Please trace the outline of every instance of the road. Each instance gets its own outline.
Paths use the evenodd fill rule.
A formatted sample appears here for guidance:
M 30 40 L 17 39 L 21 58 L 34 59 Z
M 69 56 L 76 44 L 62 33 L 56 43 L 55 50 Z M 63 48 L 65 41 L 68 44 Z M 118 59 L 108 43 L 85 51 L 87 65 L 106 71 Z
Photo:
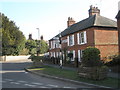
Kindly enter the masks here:
M 79 88 L 92 88 L 87 86 L 81 85 L 77 85 L 70 83 L 54 79 L 43 77 L 29 73 L 24 71 L 24 67 L 25 68 L 30 65 L 32 64 L 32 63 L 28 61 L 24 62 L 23 61 L 21 62 L 6 62 L 2 63 L 2 72 L 1 71 L 0 73 L 2 73 L 2 82 L 1 80 L 2 84 L 2 88 L 68 88 L 66 89 L 74 88 L 72 89 Z

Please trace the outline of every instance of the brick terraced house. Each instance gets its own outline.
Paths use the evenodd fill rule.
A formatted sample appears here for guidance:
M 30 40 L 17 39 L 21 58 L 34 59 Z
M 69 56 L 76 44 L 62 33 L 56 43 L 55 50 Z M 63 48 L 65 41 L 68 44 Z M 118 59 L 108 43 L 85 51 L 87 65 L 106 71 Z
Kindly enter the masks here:
M 61 55 L 63 56 L 63 61 L 65 57 L 64 50 L 66 50 L 66 53 L 73 53 L 73 59 L 72 57 L 71 61 L 74 61 L 77 56 L 79 62 L 81 61 L 82 53 L 83 50 L 90 46 L 98 48 L 100 50 L 102 59 L 108 56 L 113 55 L 117 53 L 118 53 L 118 36 L 117 23 L 114 21 L 108 18 L 104 17 L 100 15 L 100 10 L 96 7 L 90 6 L 89 13 L 89 17 L 81 21 L 76 23 L 73 19 L 74 18 L 69 17 L 67 23 L 68 27 L 63 31 L 59 34 L 55 36 L 51 39 L 49 41 L 49 53 L 50 57 L 57 57 Z M 60 36 L 61 38 L 61 44 L 59 44 L 59 42 L 58 37 Z M 62 53 L 60 52 L 62 49 Z

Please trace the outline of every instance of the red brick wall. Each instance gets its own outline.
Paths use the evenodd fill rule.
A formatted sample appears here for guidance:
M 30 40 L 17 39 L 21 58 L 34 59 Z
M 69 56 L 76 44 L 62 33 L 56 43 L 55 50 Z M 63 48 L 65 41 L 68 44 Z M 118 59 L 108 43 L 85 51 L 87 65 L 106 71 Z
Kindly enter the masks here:
M 115 29 L 109 28 L 103 28 L 91 27 L 93 28 L 89 28 L 85 30 L 81 31 L 78 33 L 85 31 L 86 31 L 87 39 L 87 44 L 79 45 L 78 46 L 77 38 L 77 34 L 78 32 L 74 33 L 74 37 L 75 45 L 71 46 L 68 46 L 67 42 L 65 43 L 60 44 L 62 45 L 62 49 L 65 48 L 67 48 L 68 51 L 75 50 L 75 55 L 77 58 L 78 54 L 78 50 L 83 50 L 87 48 L 88 46 L 92 46 L 97 48 L 100 49 L 101 53 L 102 58 L 103 57 L 107 57 L 109 55 L 113 55 L 117 53 L 118 53 L 118 31 L 114 28 Z M 62 41 L 63 40 L 67 39 L 67 36 L 63 36 L 65 37 L 62 37 Z M 56 49 L 53 49 L 49 51 L 55 52 L 55 50 Z M 59 51 L 58 48 L 56 51 Z M 106 29 L 108 30 L 105 30 Z
M 118 29 L 118 34 L 119 42 L 118 40 L 119 44 L 119 55 L 120 53 L 120 17 L 117 21 Z
M 90 28 L 88 29 L 74 33 L 74 44 L 76 45 L 70 46 L 69 47 L 67 43 L 62 43 L 62 49 L 65 48 L 69 49 L 68 50 L 68 51 L 75 50 L 75 55 L 77 58 L 78 54 L 78 50 L 83 50 L 87 48 L 89 46 L 94 46 L 94 28 Z M 77 33 L 84 32 L 82 31 L 86 31 L 87 37 L 87 44 L 79 45 L 78 44 L 77 37 Z M 65 37 L 62 37 L 62 41 L 63 40 L 67 39 L 67 36 L 63 36 Z M 73 35 L 72 33 L 71 35 Z M 70 36 L 69 34 L 68 36 Z
M 106 57 L 112 55 L 114 55 L 118 53 L 118 31 L 115 29 L 109 29 L 108 27 L 108 30 L 105 30 L 105 28 L 101 28 L 101 30 L 97 30 L 99 29 L 97 27 L 94 31 L 95 41 L 95 47 L 99 49 L 101 53 L 101 57 Z
M 101 54 L 101 58 L 107 57 L 113 55 L 117 54 L 118 52 L 118 45 L 96 45 L 95 47 L 99 49 Z

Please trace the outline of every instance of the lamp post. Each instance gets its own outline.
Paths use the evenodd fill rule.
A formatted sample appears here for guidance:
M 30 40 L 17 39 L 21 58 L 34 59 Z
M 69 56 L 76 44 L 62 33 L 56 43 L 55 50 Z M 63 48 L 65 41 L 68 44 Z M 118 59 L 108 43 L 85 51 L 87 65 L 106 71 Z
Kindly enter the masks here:
M 37 56 L 39 56 L 40 50 L 40 29 L 39 28 L 35 28 L 38 30 L 38 41 L 39 45 L 37 49 Z
M 63 65 L 62 58 L 62 51 L 61 47 L 62 49 L 61 42 L 61 36 L 62 38 L 61 33 L 60 31 L 59 38 L 59 44 L 60 48 L 59 46 L 60 50 L 60 68 L 62 68 L 62 63 Z

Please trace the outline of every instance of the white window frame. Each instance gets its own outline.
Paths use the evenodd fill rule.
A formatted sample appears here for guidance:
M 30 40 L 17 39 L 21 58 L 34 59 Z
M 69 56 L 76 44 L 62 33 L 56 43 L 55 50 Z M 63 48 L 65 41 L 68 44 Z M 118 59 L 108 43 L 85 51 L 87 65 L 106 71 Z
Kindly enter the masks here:
M 75 50 L 73 50 L 73 60 L 71 61 L 76 61 L 74 60 L 75 58 Z
M 83 54 L 83 50 L 78 50 L 78 61 L 81 62 L 81 59 Z
M 68 43 L 68 46 L 73 46 L 74 44 L 74 34 L 69 36 L 68 35 L 67 39 Z M 70 40 L 71 38 L 71 42 Z
M 54 57 L 56 57 L 56 53 L 54 51 L 53 53 Z
M 87 42 L 87 36 L 86 31 L 82 31 L 84 32 L 77 33 L 77 38 L 78 44 L 83 45 L 81 44 L 86 44 Z M 82 35 L 83 33 L 83 37 Z M 83 40 L 83 41 L 82 42 L 82 40 Z
M 69 36 L 67 36 L 67 41 L 69 47 Z
M 73 58 L 69 61 L 76 61 L 74 60 L 75 58 L 75 50 L 71 50 L 73 51 L 68 51 L 68 55 L 69 53 L 73 53 Z
M 72 39 L 72 45 L 74 45 L 74 33 L 72 36 L 73 41 Z

